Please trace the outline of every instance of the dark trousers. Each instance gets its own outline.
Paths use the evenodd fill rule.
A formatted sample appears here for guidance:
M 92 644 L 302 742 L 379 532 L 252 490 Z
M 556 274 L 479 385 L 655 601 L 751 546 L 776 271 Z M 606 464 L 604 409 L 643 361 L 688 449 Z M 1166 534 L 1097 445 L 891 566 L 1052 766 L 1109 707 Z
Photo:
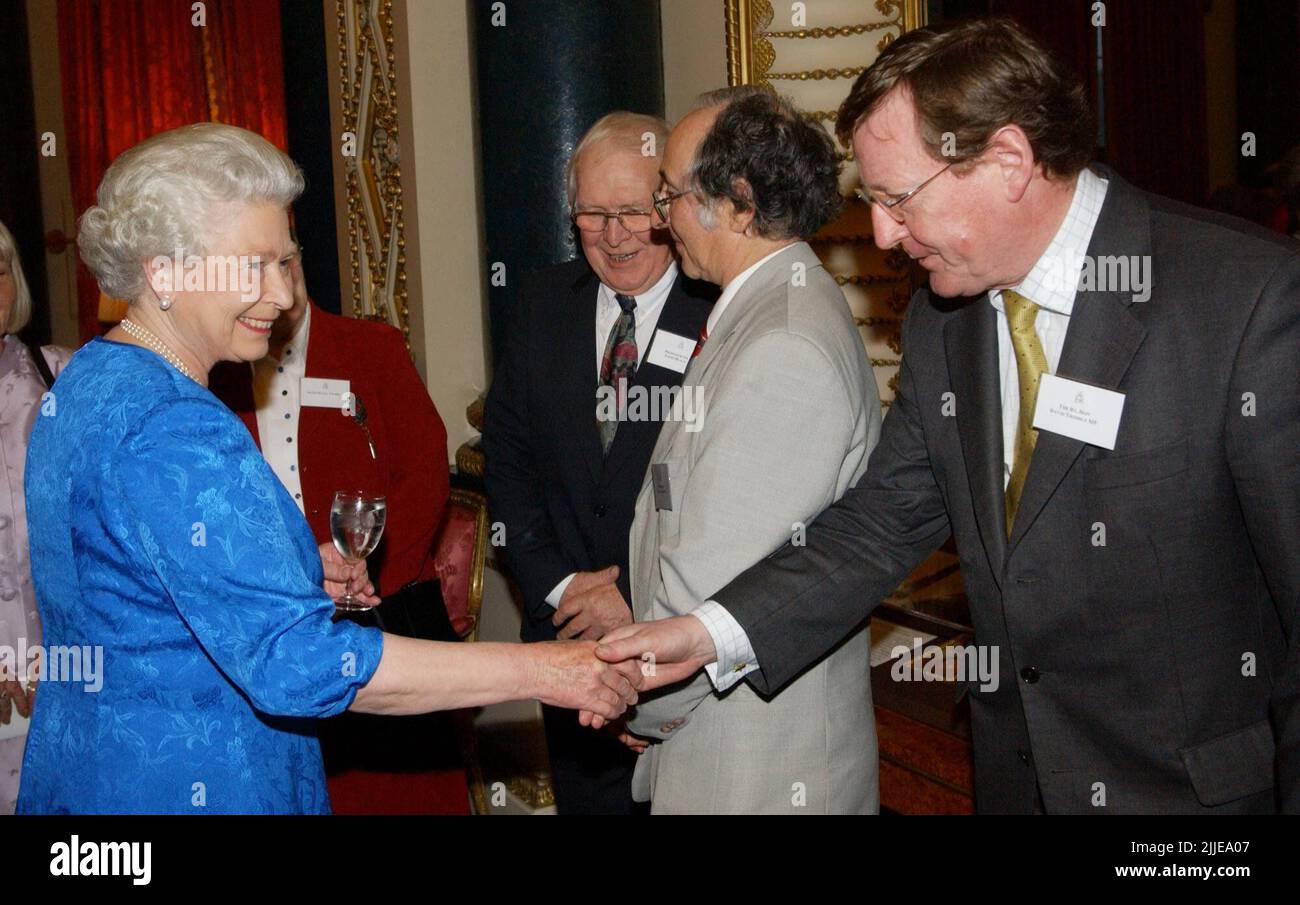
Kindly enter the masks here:
M 560 814 L 617 815 L 642 815 L 650 813 L 648 803 L 638 804 L 631 799 L 631 779 L 638 756 L 606 731 L 598 731 L 579 725 L 577 712 L 543 705 L 542 709 L 550 759 L 557 809 Z

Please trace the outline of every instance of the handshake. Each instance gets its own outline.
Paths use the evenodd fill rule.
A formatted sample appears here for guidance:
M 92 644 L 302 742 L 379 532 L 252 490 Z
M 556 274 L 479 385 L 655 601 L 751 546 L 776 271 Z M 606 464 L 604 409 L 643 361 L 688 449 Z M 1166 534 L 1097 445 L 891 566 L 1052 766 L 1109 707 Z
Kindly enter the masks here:
M 637 624 L 632 622 L 631 610 L 615 584 L 619 568 L 612 566 L 599 572 L 577 573 L 566 588 L 554 617 L 559 642 L 531 646 L 539 650 L 536 697 L 546 704 L 578 710 L 581 724 L 598 729 L 621 716 L 627 707 L 635 705 L 639 693 L 687 678 L 717 658 L 711 637 L 700 621 L 690 615 Z

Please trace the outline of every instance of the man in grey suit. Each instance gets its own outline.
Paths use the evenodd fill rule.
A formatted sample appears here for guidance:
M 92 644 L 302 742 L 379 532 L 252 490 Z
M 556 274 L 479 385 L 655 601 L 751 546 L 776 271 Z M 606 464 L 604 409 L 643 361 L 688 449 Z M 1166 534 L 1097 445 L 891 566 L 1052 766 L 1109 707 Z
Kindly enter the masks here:
M 853 145 L 880 246 L 899 246 L 930 272 L 930 288 L 916 293 L 906 317 L 899 391 L 864 479 L 810 527 L 805 547 L 786 546 L 715 594 L 692 615 L 607 635 L 601 655 L 614 661 L 654 654 L 650 685 L 674 679 L 716 659 L 720 689 L 744 676 L 761 692 L 776 691 L 862 619 L 892 587 L 951 533 L 956 542 L 979 645 L 997 649 L 1004 680 L 970 687 L 977 807 L 981 812 L 1256 813 L 1300 811 L 1300 295 L 1300 252 L 1295 243 L 1244 223 L 1141 192 L 1107 169 L 1087 166 L 1092 141 L 1083 89 L 1032 38 L 1004 20 L 975 20 L 910 33 L 891 44 L 860 78 L 839 112 L 838 132 Z
M 771 93 L 750 87 L 713 93 L 675 127 L 666 146 L 656 209 L 671 230 L 685 273 L 723 287 L 683 379 L 681 417 L 667 420 L 659 435 L 637 503 L 630 541 L 632 605 L 637 621 L 683 614 L 793 535 L 859 480 L 880 433 L 880 405 L 874 376 L 843 294 L 805 241 L 839 209 L 838 165 L 829 136 Z M 633 781 L 633 796 L 652 801 L 652 813 L 875 813 L 878 809 L 876 744 L 871 703 L 868 632 L 861 628 L 777 694 L 759 694 L 746 685 L 716 695 L 704 671 L 670 688 L 644 695 L 628 727 L 635 735 L 660 739 L 639 759 Z

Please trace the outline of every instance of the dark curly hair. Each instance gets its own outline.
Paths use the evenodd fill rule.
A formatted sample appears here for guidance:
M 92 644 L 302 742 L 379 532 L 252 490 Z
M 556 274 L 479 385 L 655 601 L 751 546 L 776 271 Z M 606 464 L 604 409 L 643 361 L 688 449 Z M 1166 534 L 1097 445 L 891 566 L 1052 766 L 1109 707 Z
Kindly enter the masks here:
M 837 114 L 836 133 L 842 143 L 851 147 L 853 132 L 897 86 L 909 91 L 918 114 L 923 142 L 934 159 L 961 165 L 985 152 L 990 138 L 1001 127 L 1014 123 L 1023 130 L 1048 177 L 1071 178 L 1090 162 L 1096 145 L 1093 119 L 1082 82 L 1066 65 L 1009 18 L 969 19 L 908 32 L 890 44 L 856 81 Z M 944 135 L 951 133 L 956 152 L 944 155 Z
M 710 203 L 729 199 L 739 213 L 754 210 L 753 231 L 767 239 L 808 238 L 838 213 L 842 201 L 838 182 L 839 160 L 830 137 L 824 129 L 807 121 L 788 101 L 762 89 L 749 87 L 715 92 L 702 98 L 701 106 L 726 104 L 701 144 L 690 171 L 692 187 Z

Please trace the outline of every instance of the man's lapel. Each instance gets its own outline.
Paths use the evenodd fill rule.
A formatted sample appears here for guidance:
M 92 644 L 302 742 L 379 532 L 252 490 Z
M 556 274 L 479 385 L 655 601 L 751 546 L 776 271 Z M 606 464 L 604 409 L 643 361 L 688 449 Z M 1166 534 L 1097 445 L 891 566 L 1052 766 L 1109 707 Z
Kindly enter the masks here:
M 1146 328 L 1132 312 L 1132 287 L 1110 288 L 1106 291 L 1077 291 L 1057 372 L 1058 376 L 1116 390 L 1145 336 Z M 1113 173 L 1105 173 L 1110 182 L 1105 202 L 1087 252 L 1092 263 L 1113 256 L 1149 258 L 1151 251 L 1149 206 L 1142 194 Z M 1039 432 L 1008 549 L 1011 555 L 1085 447 L 1086 443 L 1044 430 Z
M 803 261 L 807 267 L 822 265 L 807 243 L 799 242 L 783 250 L 753 273 L 730 302 L 713 328 L 698 355 L 690 361 L 681 381 L 683 386 L 697 387 L 703 385 L 704 377 L 738 327 L 752 312 L 751 300 L 759 297 L 779 281 L 790 279 L 792 262 Z M 681 421 L 670 421 L 661 428 L 651 462 L 661 462 L 665 460 L 682 428 Z M 703 410 L 707 411 L 707 396 L 702 399 Z
M 993 575 L 1000 584 L 1006 548 L 1003 448 L 996 312 L 983 295 L 970 300 L 944 327 L 946 357 L 954 396 L 958 433 L 980 533 Z
M 593 482 L 599 481 L 604 458 L 596 420 L 596 391 L 599 380 L 593 365 L 593 343 L 595 335 L 598 281 L 589 269 L 571 285 L 571 295 L 567 300 L 572 306 L 571 312 L 555 312 L 562 320 L 558 350 L 559 387 L 564 396 L 562 409 L 568 427 L 564 432 L 587 465 Z
M 712 329 L 700 353 L 688 366 L 683 383 L 701 383 L 704 376 L 738 327 L 751 312 L 751 300 L 760 297 L 778 283 L 793 279 L 795 263 L 803 264 L 805 271 L 822 267 L 822 263 L 807 243 L 797 242 L 781 251 L 751 275 L 728 305 Z
M 673 388 L 682 385 L 683 374 L 645 361 L 660 333 L 668 333 L 692 339 L 698 335 L 699 327 L 682 285 L 683 276 L 679 273 L 661 311 L 655 330 L 647 347 L 639 350 L 640 362 L 629 388 L 641 387 L 650 396 L 656 388 Z M 624 461 L 638 450 L 668 422 L 660 420 L 668 413 L 647 411 L 645 418 L 625 421 L 619 424 L 613 443 L 604 461 L 605 474 L 614 474 L 621 468 Z

